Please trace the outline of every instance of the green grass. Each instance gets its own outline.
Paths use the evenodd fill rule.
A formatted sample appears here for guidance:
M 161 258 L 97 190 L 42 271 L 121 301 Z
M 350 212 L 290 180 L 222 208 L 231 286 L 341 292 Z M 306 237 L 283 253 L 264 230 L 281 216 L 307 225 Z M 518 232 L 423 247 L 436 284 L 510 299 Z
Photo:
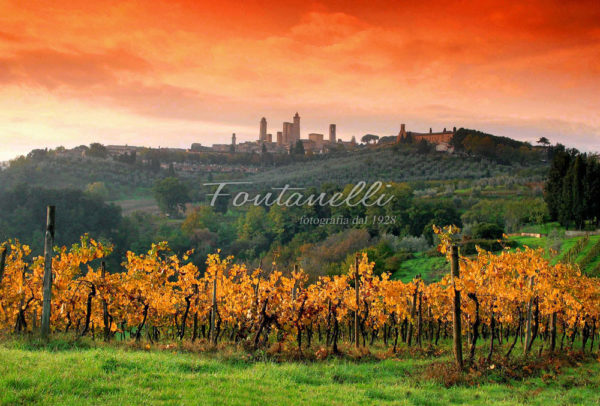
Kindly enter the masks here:
M 590 236 L 587 244 L 575 259 L 575 262 L 578 263 L 583 259 L 592 248 L 594 244 L 596 244 L 600 239 L 600 235 L 595 235 L 597 236 Z
M 547 237 L 536 238 L 536 237 L 514 236 L 509 239 L 518 243 L 518 248 L 523 248 L 526 246 L 534 249 L 539 248 L 547 249 Z M 552 258 L 551 263 L 554 264 L 563 259 L 565 255 L 570 249 L 574 247 L 578 240 L 582 239 L 584 237 L 575 237 L 571 238 L 563 239 L 560 251 L 556 256 Z M 594 243 L 600 240 L 600 236 L 590 236 L 590 240 L 584 248 L 581 253 L 579 253 L 576 259 L 576 262 L 580 261 L 591 248 Z M 594 265 L 600 264 L 600 257 L 597 260 L 593 261 L 587 269 L 592 270 Z
M 354 362 L 336 359 L 310 363 L 295 362 L 275 363 L 266 361 L 252 362 L 239 358 L 219 359 L 209 354 L 202 355 L 178 352 L 129 350 L 112 347 L 54 348 L 8 344 L 0 344 L 0 404 L 210 404 L 245 405 L 249 404 L 272 405 L 370 405 L 374 404 L 415 405 L 443 405 L 454 403 L 477 405 L 499 404 L 504 405 L 527 404 L 551 405 L 558 404 L 597 404 L 600 400 L 600 363 L 595 362 L 584 364 L 577 368 L 567 368 L 551 379 L 531 378 L 521 381 L 514 380 L 502 383 L 490 379 L 475 386 L 454 386 L 447 388 L 442 384 L 421 375 L 432 359 L 389 359 L 384 361 Z
M 574 237 L 572 238 L 564 239 L 561 248 L 560 253 L 556 256 L 552 262 L 554 264 L 564 259 L 566 253 L 572 248 L 576 245 L 577 241 L 584 237 Z
M 524 248 L 525 246 L 529 247 L 533 249 L 540 248 L 546 248 L 547 242 L 547 238 L 545 237 L 539 238 L 533 237 L 519 236 L 510 237 L 510 240 L 517 242 L 519 246 L 518 248 Z
M 406 283 L 412 281 L 416 275 L 420 274 L 423 279 L 428 282 L 441 279 L 439 270 L 448 269 L 449 265 L 444 257 L 430 257 L 423 253 L 417 253 L 414 258 L 402 262 L 400 269 L 393 274 L 392 278 L 395 279 L 400 280 Z

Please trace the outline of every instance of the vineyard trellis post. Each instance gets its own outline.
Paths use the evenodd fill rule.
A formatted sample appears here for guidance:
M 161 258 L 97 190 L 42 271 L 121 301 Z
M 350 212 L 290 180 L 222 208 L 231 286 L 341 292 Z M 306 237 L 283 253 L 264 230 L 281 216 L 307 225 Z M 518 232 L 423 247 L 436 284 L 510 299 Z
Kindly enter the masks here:
M 104 341 L 108 341 L 110 337 L 110 327 L 108 310 L 107 301 L 105 296 L 103 296 L 102 301 L 103 313 L 104 335 Z M 101 275 L 102 283 L 105 284 L 106 272 L 106 266 L 105 261 L 101 261 Z M 105 293 L 106 295 L 106 288 Z
M 451 273 L 454 289 L 453 323 L 453 345 L 456 364 L 461 370 L 463 367 L 461 325 L 461 298 L 460 291 L 456 289 L 456 287 L 454 279 L 460 277 L 459 262 L 459 254 L 457 245 L 451 245 Z
M 533 307 L 533 303 L 535 299 L 531 298 L 528 304 L 527 312 L 526 329 L 524 348 L 524 354 L 526 355 L 529 351 L 531 347 L 532 335 L 532 329 Z M 533 292 L 534 280 L 534 276 L 531 276 L 529 280 L 529 290 Z
M 43 301 L 41 327 L 41 335 L 44 339 L 48 337 L 50 330 L 51 302 L 52 290 L 52 266 L 53 250 L 55 231 L 55 206 L 47 206 L 47 219 L 44 250 L 44 268 L 43 291 Z
M 294 283 L 292 289 L 292 311 L 294 315 L 296 310 L 295 305 L 297 297 L 297 279 L 294 279 Z M 294 275 L 297 275 L 299 271 L 299 266 L 298 264 L 294 264 Z
M 215 331 L 216 327 L 217 297 L 217 277 L 218 271 L 215 271 L 214 280 L 213 280 L 212 303 L 210 319 L 210 339 L 212 343 L 216 345 L 217 336 Z
M 359 266 L 359 254 L 357 253 L 355 257 L 355 283 L 356 305 L 356 310 L 354 316 L 354 329 L 355 347 L 359 349 L 359 314 L 360 292 Z
M 8 249 L 6 245 L 4 245 L 0 253 L 0 285 L 1 285 L 4 273 L 6 262 L 6 258 Z

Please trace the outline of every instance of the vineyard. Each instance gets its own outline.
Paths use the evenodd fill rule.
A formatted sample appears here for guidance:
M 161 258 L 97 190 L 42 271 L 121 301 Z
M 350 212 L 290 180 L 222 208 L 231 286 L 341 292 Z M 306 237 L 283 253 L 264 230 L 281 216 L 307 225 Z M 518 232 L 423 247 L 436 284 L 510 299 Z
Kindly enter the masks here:
M 52 290 L 49 324 L 52 332 L 69 332 L 79 335 L 103 336 L 105 340 L 205 340 L 212 345 L 236 342 L 255 349 L 275 342 L 299 354 L 317 344 L 323 353 L 339 353 L 341 341 L 362 347 L 382 344 L 395 351 L 403 343 L 408 346 L 437 345 L 440 338 L 449 337 L 458 325 L 458 340 L 466 339 L 469 360 L 473 360 L 478 340 L 482 335 L 489 338 L 489 360 L 504 342 L 507 358 L 521 337 L 525 354 L 535 347 L 552 351 L 571 349 L 579 336 L 583 350 L 593 348 L 600 314 L 600 282 L 582 275 L 577 267 L 570 264 L 549 265 L 541 250 L 528 249 L 496 254 L 480 250 L 475 257 L 451 258 L 453 228 L 436 230 L 442 242 L 439 248 L 459 265 L 439 282 L 426 284 L 418 278 L 406 283 L 373 274 L 373 266 L 365 254 L 356 257 L 356 262 L 347 274 L 321 278 L 311 283 L 299 267 L 285 276 L 274 263 L 267 269 L 251 269 L 215 254 L 208 257 L 206 272 L 202 275 L 186 255 L 179 257 L 170 253 L 166 243 L 155 244 L 144 256 L 128 253 L 123 272 L 108 273 L 102 261 L 112 249 L 85 236 L 79 244 L 58 249 L 51 258 Z M 30 249 L 16 240 L 3 243 L 0 265 L 0 329 L 17 333 L 36 331 L 43 310 L 44 257 L 30 258 Z

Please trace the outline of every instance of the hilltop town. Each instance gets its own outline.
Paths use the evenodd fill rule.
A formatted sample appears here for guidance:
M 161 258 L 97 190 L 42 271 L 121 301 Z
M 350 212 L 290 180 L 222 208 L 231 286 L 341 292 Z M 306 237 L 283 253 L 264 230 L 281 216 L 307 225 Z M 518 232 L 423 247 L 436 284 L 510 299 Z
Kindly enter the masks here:
M 333 123 L 329 125 L 327 137 L 322 133 L 309 133 L 306 138 L 302 138 L 301 127 L 301 119 L 297 111 L 291 122 L 283 122 L 281 131 L 277 131 L 275 137 L 268 130 L 267 119 L 263 116 L 259 123 L 258 138 L 254 141 L 237 142 L 236 132 L 232 134 L 230 144 L 214 144 L 210 146 L 204 146 L 200 143 L 192 143 L 189 149 L 177 148 L 159 148 L 166 151 L 196 153 L 204 152 L 227 153 L 243 153 L 300 154 L 325 154 L 333 151 L 346 150 L 351 150 L 360 145 L 355 136 L 351 137 L 350 141 L 344 141 L 337 136 L 337 126 Z M 374 144 L 417 143 L 423 140 L 434 146 L 437 151 L 446 152 L 454 152 L 450 142 L 456 131 L 456 126 L 450 132 L 445 128 L 439 132 L 433 132 L 431 128 L 425 133 L 406 131 L 406 124 L 401 124 L 399 132 L 395 135 L 381 137 L 370 134 L 364 135 L 360 141 L 365 144 L 370 145 Z M 106 150 L 109 156 L 114 157 L 124 156 L 145 149 L 144 147 L 124 145 L 105 145 Z M 85 148 L 78 147 L 71 150 L 63 150 L 67 154 L 86 154 Z
M 347 149 L 355 148 L 358 144 L 354 135 L 350 141 L 344 141 L 337 137 L 337 126 L 333 123 L 329 125 L 327 138 L 321 133 L 309 133 L 307 138 L 301 138 L 301 119 L 297 111 L 291 122 L 283 122 L 281 131 L 277 131 L 275 140 L 272 133 L 267 132 L 267 119 L 262 117 L 259 124 L 258 140 L 236 143 L 236 133 L 232 134 L 231 144 L 216 144 L 206 150 L 211 150 L 217 152 L 235 152 L 256 153 L 265 152 L 285 154 L 293 153 L 295 149 L 300 149 L 306 153 L 327 153 L 333 150 L 342 148 Z M 424 140 L 431 144 L 435 144 L 438 151 L 451 151 L 450 141 L 456 131 L 456 127 L 451 131 L 447 131 L 445 127 L 442 132 L 433 132 L 431 128 L 428 133 L 407 132 L 405 124 L 401 124 L 400 130 L 397 135 L 380 138 L 371 134 L 367 134 L 360 140 L 368 144 L 373 140 L 377 141 L 381 144 L 386 143 L 398 143 L 410 140 L 417 142 Z M 203 150 L 199 144 L 192 144 L 191 150 Z
M 237 142 L 236 132 L 232 134 L 230 143 L 205 146 L 200 143 L 192 143 L 189 148 L 172 148 L 168 147 L 150 148 L 142 146 L 122 145 L 104 145 L 95 143 L 88 146 L 82 145 L 69 149 L 60 146 L 52 151 L 56 156 L 71 157 L 106 157 L 126 163 L 132 163 L 139 159 L 141 154 L 147 156 L 147 151 L 154 151 L 162 155 L 169 154 L 192 157 L 196 154 L 206 153 L 227 154 L 248 154 L 293 155 L 317 155 L 343 151 L 351 151 L 359 147 L 370 146 L 382 146 L 398 144 L 417 144 L 424 141 L 435 151 L 453 153 L 455 148 L 450 143 L 456 132 L 456 126 L 451 130 L 444 129 L 439 132 L 433 132 L 431 128 L 425 133 L 406 130 L 406 125 L 401 123 L 399 132 L 394 135 L 380 137 L 372 134 L 364 134 L 358 142 L 353 135 L 348 142 L 343 140 L 337 135 L 337 124 L 329 124 L 327 137 L 322 133 L 308 133 L 306 139 L 302 137 L 300 116 L 297 111 L 291 121 L 282 123 L 281 131 L 276 131 L 275 137 L 268 130 L 267 120 L 264 116 L 259 120 L 258 138 L 254 141 Z M 170 163 L 160 159 L 159 166 L 166 169 L 169 165 L 175 165 L 175 169 L 186 172 L 194 172 L 201 170 L 224 172 L 232 171 L 253 172 L 257 169 L 250 167 L 221 167 L 217 164 L 200 165 L 173 159 Z M 28 156 L 45 155 L 49 150 L 36 149 L 30 152 Z M 10 165 L 9 161 L 0 163 L 0 170 L 7 169 Z M 144 164 L 152 164 L 151 159 L 146 157 L 140 161 Z

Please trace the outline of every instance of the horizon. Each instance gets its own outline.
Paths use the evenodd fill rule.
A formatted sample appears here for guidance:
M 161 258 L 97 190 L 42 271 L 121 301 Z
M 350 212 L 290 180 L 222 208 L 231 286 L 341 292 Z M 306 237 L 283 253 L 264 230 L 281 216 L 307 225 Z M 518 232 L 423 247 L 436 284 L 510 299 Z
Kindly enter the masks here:
M 31 7 L 11 0 L 2 2 L 0 37 L 0 116 L 1 162 L 40 148 L 71 147 L 93 143 L 187 148 L 195 142 L 207 145 L 227 143 L 234 132 L 239 142 L 258 140 L 259 119 L 265 115 L 272 136 L 298 110 L 302 118 L 302 139 L 312 132 L 326 134 L 329 123 L 336 123 L 339 137 L 348 140 L 369 133 L 383 136 L 396 135 L 402 122 L 415 132 L 463 127 L 533 143 L 541 137 L 588 152 L 600 151 L 600 3 L 593 1 L 570 3 L 535 1 L 524 4 L 504 1 L 487 1 L 476 4 L 434 1 L 399 6 L 387 2 L 291 1 L 286 2 L 250 1 L 241 5 L 230 1 L 218 4 L 180 0 L 170 2 L 40 1 Z

